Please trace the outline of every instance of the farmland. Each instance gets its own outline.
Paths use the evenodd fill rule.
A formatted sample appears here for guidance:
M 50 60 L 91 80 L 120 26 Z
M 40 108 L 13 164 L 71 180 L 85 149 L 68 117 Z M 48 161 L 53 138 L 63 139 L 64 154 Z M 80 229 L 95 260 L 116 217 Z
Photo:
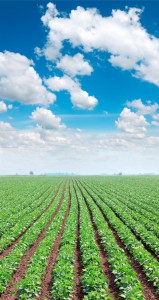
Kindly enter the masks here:
M 121 299 L 134 300 L 159 300 L 159 176 L 74 176 L 70 177 L 62 176 L 13 176 L 11 177 L 0 177 L 0 202 L 1 206 L 0 245 L 1 269 L 0 287 L 1 299 L 6 300 L 21 299 L 25 300 L 29 299 L 44 300 L 48 299 L 61 300 L 69 299 L 76 300 L 98 300 L 102 299 L 115 300 Z

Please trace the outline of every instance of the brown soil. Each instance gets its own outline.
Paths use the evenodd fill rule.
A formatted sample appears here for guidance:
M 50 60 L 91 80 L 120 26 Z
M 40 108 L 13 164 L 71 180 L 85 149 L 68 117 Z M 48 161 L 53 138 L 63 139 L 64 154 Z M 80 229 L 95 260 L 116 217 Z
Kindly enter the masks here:
M 82 255 L 80 249 L 80 207 L 78 198 L 75 187 L 74 188 L 75 192 L 77 201 L 78 208 L 77 221 L 77 228 L 76 237 L 75 254 L 75 262 L 74 266 L 75 270 L 75 279 L 74 292 L 72 300 L 82 300 L 84 295 L 83 296 L 83 291 L 81 282 L 82 270 Z
M 47 211 L 52 204 L 55 198 L 56 197 L 60 187 L 60 185 L 54 197 L 49 204 L 41 214 L 26 228 L 13 243 L 0 253 L 0 259 L 4 258 L 7 255 L 11 252 L 14 247 L 20 240 L 23 236 L 30 228 L 35 222 L 39 220 L 42 215 Z M 50 195 L 53 189 L 50 192 L 43 201 L 45 201 L 48 196 Z
M 40 207 L 41 205 L 46 199 L 50 194 L 50 191 L 49 194 L 39 203 L 37 207 Z M 50 186 L 38 197 L 38 199 L 42 197 L 43 196 L 45 192 L 49 190 Z M 51 193 L 53 189 L 52 187 L 51 191 Z M 34 211 L 36 208 L 33 210 Z
M 57 208 L 49 221 L 46 225 L 43 231 L 42 231 L 34 242 L 33 244 L 27 251 L 23 257 L 13 276 L 11 281 L 4 292 L 1 296 L 1 300 L 15 300 L 17 296 L 13 295 L 12 296 L 12 292 L 14 291 L 14 285 L 18 283 L 25 277 L 25 273 L 27 269 L 27 265 L 29 264 L 31 258 L 38 247 L 38 246 L 40 242 L 45 236 L 48 228 L 60 209 L 63 199 L 65 186 L 64 186 L 62 195 L 59 203 Z M 58 193 L 59 189 L 59 187 L 52 201 L 50 202 L 53 202 Z M 45 211 L 50 207 L 51 203 L 50 203 L 46 210 Z
M 117 200 L 127 207 L 135 213 L 135 209 L 131 207 L 132 206 L 128 204 L 130 203 L 125 203 L 119 196 L 117 193 Z M 155 237 L 159 237 L 159 233 L 155 233 L 157 232 L 153 230 L 153 228 L 148 227 L 150 226 L 146 227 L 145 225 L 146 230 L 153 233 L 155 235 L 157 236 Z M 144 217 L 147 222 L 148 219 L 151 223 L 155 223 L 154 222 L 150 217 L 147 217 L 145 218 L 144 212 L 140 211 L 139 214 L 143 217 Z M 138 217 L 134 215 L 132 216 L 134 220 L 139 221 Z M 142 224 L 144 224 L 143 222 Z
M 123 221 L 118 213 L 117 213 L 112 209 L 115 214 L 120 220 L 121 221 L 125 224 L 134 235 L 138 241 L 140 241 L 143 245 L 146 250 L 151 253 L 151 254 L 159 263 L 159 258 L 149 246 L 143 241 L 139 235 L 135 233 L 135 232 L 131 227 L 126 224 L 127 223 Z
M 158 207 L 157 206 L 156 211 L 150 210 L 152 209 L 148 206 L 148 202 L 147 205 L 146 203 L 147 207 L 143 207 L 142 204 L 137 203 L 139 204 L 136 203 L 137 198 L 136 200 L 133 196 L 128 196 L 131 197 L 131 201 L 136 205 L 138 205 L 138 206 L 144 210 L 148 211 L 152 214 L 158 217 L 159 215 L 158 211 Z M 114 193 L 118 196 L 120 196 L 119 193 Z M 159 223 L 158 221 L 157 223 Z
M 60 247 L 60 243 L 62 239 L 62 235 L 64 231 L 64 229 L 68 215 L 69 215 L 71 203 L 71 198 L 69 194 L 69 196 L 68 207 L 65 214 L 60 230 L 58 235 L 54 243 L 52 250 L 48 259 L 48 264 L 46 268 L 45 273 L 42 279 L 41 293 L 40 294 L 38 298 L 37 296 L 37 300 L 45 300 L 43 299 L 51 300 L 52 298 L 51 291 L 53 278 L 52 275 L 53 269 L 57 259 L 58 253 Z
M 131 254 L 126 248 L 123 242 L 118 235 L 116 231 L 112 226 L 109 221 L 109 220 L 104 213 L 102 209 L 98 203 L 96 201 L 90 194 L 88 190 L 86 188 L 86 190 L 100 210 L 104 218 L 112 232 L 114 236 L 119 247 L 123 249 L 129 260 L 132 266 L 136 273 L 141 285 L 142 285 L 143 291 L 144 296 L 146 300 L 157 300 L 159 299 L 159 295 L 157 295 L 157 293 L 151 282 L 149 281 L 144 273 L 142 268 L 137 261 L 133 258 Z M 98 196 L 101 198 L 99 195 Z
M 119 291 L 119 290 L 114 281 L 114 276 L 110 268 L 110 265 L 107 259 L 107 253 L 106 253 L 102 244 L 102 241 L 98 233 L 98 229 L 93 219 L 93 215 L 89 205 L 81 189 L 78 184 L 77 184 L 80 191 L 82 195 L 88 209 L 90 217 L 91 222 L 94 230 L 94 234 L 96 242 L 100 251 L 101 265 L 101 266 L 103 273 L 107 279 L 108 283 L 108 288 L 109 294 L 114 298 L 112 299 L 116 300 L 123 299 L 118 295 Z
M 143 245 L 146 250 L 151 253 L 151 254 L 159 263 L 159 258 L 149 246 L 142 240 L 140 236 L 136 234 L 134 230 L 129 226 L 126 223 L 114 209 L 114 208 L 111 207 L 107 204 L 109 206 L 116 216 L 117 217 L 118 217 L 123 224 L 128 227 L 130 231 L 131 231 L 138 241 L 140 241 Z M 103 202 L 104 203 L 106 204 L 105 202 L 100 195 L 97 194 Z

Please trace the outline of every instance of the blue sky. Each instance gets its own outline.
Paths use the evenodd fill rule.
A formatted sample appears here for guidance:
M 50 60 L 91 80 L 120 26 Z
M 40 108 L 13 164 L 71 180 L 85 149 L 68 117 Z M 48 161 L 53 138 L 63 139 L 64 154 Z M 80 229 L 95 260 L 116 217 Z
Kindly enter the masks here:
M 158 134 L 159 122 L 159 24 L 158 17 L 159 1 L 82 1 L 0 1 L 0 133 L 0 158 L 1 162 L 0 173 L 5 174 L 27 174 L 31 168 L 37 174 L 45 172 L 73 172 L 83 174 L 98 174 L 102 173 L 111 174 L 121 172 L 126 173 L 158 173 L 159 161 L 158 156 L 159 138 Z

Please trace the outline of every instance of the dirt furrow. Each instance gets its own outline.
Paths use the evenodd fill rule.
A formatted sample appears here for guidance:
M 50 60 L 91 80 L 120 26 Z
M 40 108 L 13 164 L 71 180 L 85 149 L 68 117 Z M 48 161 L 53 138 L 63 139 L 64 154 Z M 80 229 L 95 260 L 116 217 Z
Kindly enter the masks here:
M 50 186 L 48 187 L 47 188 L 47 189 L 42 192 L 35 200 L 36 201 L 41 198 L 46 191 L 49 190 Z M 39 207 L 42 203 L 44 201 L 40 202 L 40 203 L 37 207 Z M 21 210 L 22 213 L 26 208 L 26 207 L 22 209 Z M 31 211 L 33 211 L 37 208 L 35 206 L 35 208 Z M 2 237 L 3 233 L 2 234 L 1 232 L 0 237 Z M 27 199 L 27 194 L 26 197 Z M 17 213 L 19 212 L 18 210 Z M 25 214 L 24 213 L 24 215 L 25 215 Z
M 108 281 L 108 286 L 109 294 L 114 298 L 112 299 L 117 300 L 122 299 L 118 294 L 120 293 L 119 289 L 116 285 L 114 281 L 114 276 L 111 270 L 110 265 L 107 259 L 107 253 L 106 253 L 102 244 L 102 241 L 98 233 L 98 229 L 93 219 L 93 217 L 91 209 L 87 201 L 87 200 L 78 184 L 77 182 L 77 184 L 79 189 L 82 195 L 88 209 L 90 217 L 91 222 L 94 230 L 94 234 L 96 242 L 100 251 L 101 265 L 101 266 L 103 273 L 107 279 Z
M 20 263 L 13 276 L 11 281 L 4 292 L 1 296 L 1 300 L 15 300 L 17 296 L 13 295 L 12 296 L 12 292 L 14 291 L 14 285 L 18 283 L 25 277 L 25 273 L 27 269 L 27 265 L 29 264 L 30 260 L 34 253 L 37 249 L 39 244 L 44 237 L 45 237 L 47 229 L 48 229 L 51 223 L 59 211 L 63 201 L 64 197 L 65 183 L 63 190 L 61 198 L 57 208 L 49 221 L 46 225 L 44 229 L 37 238 L 34 242 L 33 244 L 27 251 L 23 257 Z M 53 203 L 53 201 L 57 195 L 59 190 L 59 187 L 52 201 Z
M 57 195 L 59 191 L 61 184 L 60 185 L 55 195 L 49 204 L 41 214 L 24 230 L 26 231 L 23 231 L 15 241 L 4 250 L 0 253 L 0 259 L 4 258 L 4 257 L 10 253 L 16 244 L 18 244 L 18 243 L 23 236 L 31 227 L 34 223 L 38 221 L 43 214 L 49 209 Z M 50 196 L 50 195 L 54 188 L 53 188 L 43 201 L 46 200 L 47 197 Z
M 117 218 L 119 218 L 122 223 L 129 228 L 129 229 L 136 238 L 137 240 L 141 242 L 146 250 L 151 253 L 151 254 L 159 263 L 159 258 L 154 252 L 141 238 L 131 227 L 127 225 L 125 221 L 123 220 L 122 219 L 118 213 L 111 207 L 112 211 L 113 211 Z M 95 192 L 103 202 L 104 203 L 107 205 L 100 195 L 99 195 Z
M 101 207 L 91 195 L 87 189 L 85 187 L 85 189 L 91 197 L 100 210 L 104 218 L 112 232 L 114 236 L 119 247 L 123 249 L 129 260 L 132 266 L 136 273 L 141 285 L 142 285 L 143 289 L 143 293 L 146 300 L 157 300 L 159 299 L 156 291 L 152 284 L 147 278 L 143 271 L 142 267 L 137 262 L 132 256 L 130 252 L 126 249 L 126 247 L 123 242 L 118 235 L 116 231 L 112 226 L 109 221 L 109 220 L 104 213 Z
M 81 282 L 82 270 L 82 257 L 80 249 L 80 207 L 78 198 L 75 187 L 74 186 L 74 190 L 76 195 L 78 208 L 77 221 L 77 227 L 76 238 L 75 255 L 75 262 L 74 266 L 75 270 L 75 281 L 74 292 L 72 300 L 82 300 L 84 295 L 83 296 L 83 291 Z
M 117 213 L 112 209 L 114 213 L 116 216 L 117 217 L 119 218 L 122 223 L 126 225 L 136 238 L 137 240 L 141 242 L 146 250 L 151 253 L 151 254 L 159 263 L 159 258 L 154 252 L 141 238 L 137 233 L 136 235 L 136 232 L 130 227 L 125 223 L 127 222 L 124 222 L 118 213 Z
M 69 195 L 68 208 L 67 208 L 62 224 L 58 235 L 54 243 L 52 250 L 48 259 L 48 264 L 46 268 L 45 273 L 42 279 L 41 293 L 40 294 L 38 298 L 37 296 L 37 300 L 46 300 L 44 299 L 51 300 L 52 298 L 51 291 L 52 283 L 53 279 L 52 274 L 54 266 L 55 265 L 58 254 L 58 252 L 60 248 L 60 243 L 62 239 L 62 233 L 63 235 L 65 225 L 70 211 L 71 201 L 71 197 L 69 193 Z

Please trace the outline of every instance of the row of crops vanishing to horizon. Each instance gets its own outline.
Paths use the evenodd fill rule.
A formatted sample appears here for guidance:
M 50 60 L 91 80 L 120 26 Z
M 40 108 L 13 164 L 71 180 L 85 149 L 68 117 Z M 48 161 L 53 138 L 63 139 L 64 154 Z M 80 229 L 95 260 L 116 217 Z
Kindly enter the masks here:
M 68 299 L 77 300 L 114 300 L 122 299 L 131 300 L 159 300 L 159 176 L 35 176 L 8 176 L 0 178 L 0 201 L 1 209 L 0 232 L 0 275 L 0 298 L 4 300 L 23 299 L 38 300 L 45 299 L 64 300 Z

